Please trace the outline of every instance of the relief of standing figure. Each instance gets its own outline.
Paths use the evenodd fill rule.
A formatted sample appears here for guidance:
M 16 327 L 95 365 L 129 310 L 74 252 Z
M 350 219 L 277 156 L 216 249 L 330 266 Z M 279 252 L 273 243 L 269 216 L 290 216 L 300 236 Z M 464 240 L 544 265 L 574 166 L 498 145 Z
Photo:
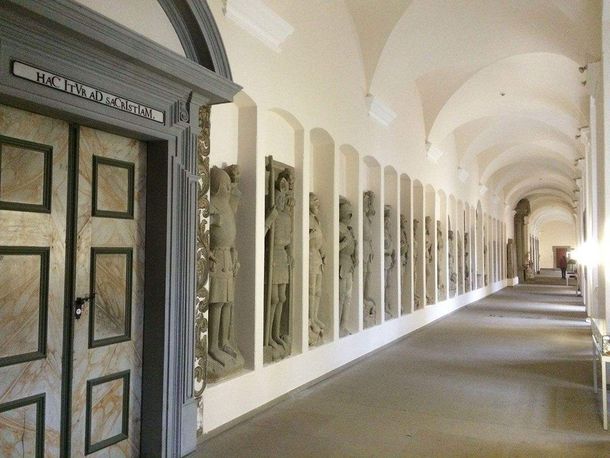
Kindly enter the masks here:
M 364 319 L 365 327 L 376 324 L 376 304 L 372 296 L 371 290 L 372 286 L 371 282 L 373 261 L 375 256 L 373 244 L 373 219 L 375 215 L 375 193 L 372 191 L 365 191 L 363 198 L 364 217 L 363 222 L 363 269 L 364 279 L 363 298 L 364 306 Z
M 347 319 L 351 306 L 354 273 L 358 263 L 357 246 L 357 240 L 353 229 L 351 223 L 353 212 L 351 204 L 347 199 L 341 196 L 339 207 L 339 273 L 340 329 L 340 335 L 345 336 L 351 333 L 347 325 Z
M 294 200 L 290 186 L 292 180 L 290 171 L 286 169 L 278 175 L 271 190 L 273 206 L 268 212 L 265 223 L 265 233 L 271 232 L 267 256 L 272 260 L 269 274 L 270 288 L 270 294 L 266 301 L 264 337 L 264 345 L 266 353 L 265 361 L 282 359 L 290 354 L 291 342 L 290 335 L 286 332 L 282 333 L 282 317 L 286 305 L 289 301 L 291 274 L 294 265 L 293 254 L 293 231 L 292 208 L 291 204 Z
M 234 332 L 234 304 L 235 282 L 239 268 L 238 256 L 235 244 L 237 229 L 235 217 L 241 195 L 239 188 L 239 169 L 236 164 L 222 169 L 214 166 L 210 171 L 211 183 L 210 228 L 210 290 L 208 352 L 210 359 L 208 367 L 208 376 L 211 382 L 217 380 L 243 367 L 244 361 L 237 347 Z
M 385 315 L 386 319 L 394 317 L 392 313 L 392 306 L 390 298 L 391 274 L 396 263 L 396 251 L 394 247 L 394 243 L 392 234 L 391 219 L 391 205 L 384 205 L 384 268 L 385 274 L 384 278 L 385 282 Z
M 323 274 L 326 262 L 325 239 L 319 219 L 319 212 L 320 204 L 319 199 L 316 194 L 310 192 L 309 197 L 309 345 L 316 345 L 322 342 L 326 324 L 319 319 L 319 310 L 322 293 L 323 279 Z

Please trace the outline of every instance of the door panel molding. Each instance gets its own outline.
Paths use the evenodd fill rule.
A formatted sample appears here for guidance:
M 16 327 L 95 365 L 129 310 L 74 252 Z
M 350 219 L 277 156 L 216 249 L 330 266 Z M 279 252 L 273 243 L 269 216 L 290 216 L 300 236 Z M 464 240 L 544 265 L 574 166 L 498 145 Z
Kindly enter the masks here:
M 36 439 L 35 452 L 35 458 L 44 458 L 45 419 L 45 405 L 46 397 L 44 393 L 35 395 L 0 404 L 0 416 L 4 413 L 14 410 L 32 405 L 34 405 L 36 409 L 36 430 L 35 435 Z
M 89 349 L 131 340 L 132 293 L 133 277 L 133 249 L 130 247 L 91 247 L 90 276 L 90 291 L 89 295 L 91 298 L 90 302 L 89 323 Z M 125 255 L 125 301 L 123 311 L 123 333 L 119 335 L 99 339 L 95 337 L 96 315 L 97 300 L 99 299 L 100 292 L 95 290 L 97 269 L 96 264 L 97 256 L 102 255 L 112 255 L 110 254 Z
M 103 449 L 129 438 L 129 409 L 130 387 L 130 370 L 123 371 L 91 379 L 87 381 L 87 391 L 85 421 L 86 421 L 85 430 L 85 454 L 87 455 Z M 98 442 L 92 443 L 92 429 L 93 425 L 92 416 L 94 408 L 93 401 L 93 391 L 95 387 L 116 380 L 122 380 L 122 399 L 121 422 L 121 431 L 115 435 L 104 439 Z
M 10 146 L 34 151 L 43 154 L 43 161 L 42 170 L 43 174 L 42 181 L 42 200 L 39 204 L 11 201 L 4 200 L 0 191 L 0 210 L 9 210 L 25 212 L 51 213 L 52 187 L 52 162 L 53 146 L 32 142 L 17 138 L 0 135 L 0 190 L 2 189 L 3 181 L 2 173 L 3 155 L 5 154 L 6 146 Z
M 48 301 L 49 281 L 49 267 L 50 251 L 49 247 L 13 246 L 0 246 L 0 262 L 2 262 L 4 256 L 36 256 L 40 257 L 39 272 L 39 287 L 37 349 L 36 351 L 17 354 L 0 358 L 0 367 L 46 358 L 47 354 Z M 4 323 L 0 323 L 1 330 Z

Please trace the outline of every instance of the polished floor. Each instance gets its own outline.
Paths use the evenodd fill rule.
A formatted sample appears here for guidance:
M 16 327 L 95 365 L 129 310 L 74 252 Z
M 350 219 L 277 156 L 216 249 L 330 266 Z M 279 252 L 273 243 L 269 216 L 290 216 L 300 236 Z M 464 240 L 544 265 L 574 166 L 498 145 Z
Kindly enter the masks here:
M 296 394 L 252 418 L 204 442 L 194 457 L 340 457 L 610 457 L 610 433 L 601 429 L 601 398 L 593 394 L 590 335 L 583 308 L 572 287 L 548 285 L 540 277 L 535 284 L 507 288 L 409 336 L 338 374 Z

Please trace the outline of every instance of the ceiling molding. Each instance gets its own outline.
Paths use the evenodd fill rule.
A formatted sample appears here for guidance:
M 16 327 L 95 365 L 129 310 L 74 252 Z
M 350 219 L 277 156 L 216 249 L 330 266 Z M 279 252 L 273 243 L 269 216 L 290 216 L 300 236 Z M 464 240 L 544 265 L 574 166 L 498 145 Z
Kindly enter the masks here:
M 398 115 L 386 104 L 372 94 L 368 94 L 366 97 L 366 101 L 368 108 L 368 112 L 369 116 L 382 125 L 386 127 L 390 125 Z
M 294 31 L 294 27 L 277 14 L 261 0 L 226 0 L 224 8 L 225 17 L 230 20 L 262 42 L 268 47 L 274 51 L 279 53 L 281 50 L 281 46 Z

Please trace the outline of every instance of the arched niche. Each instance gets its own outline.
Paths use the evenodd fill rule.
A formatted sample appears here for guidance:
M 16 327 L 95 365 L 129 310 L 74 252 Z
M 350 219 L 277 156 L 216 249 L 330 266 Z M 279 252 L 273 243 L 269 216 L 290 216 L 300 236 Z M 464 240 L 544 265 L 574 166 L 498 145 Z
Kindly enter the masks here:
M 400 224 L 400 255 L 399 259 L 401 294 L 401 315 L 410 314 L 413 310 L 413 251 L 414 249 L 412 223 L 413 217 L 412 208 L 413 204 L 412 179 L 407 175 L 403 173 L 400 177 L 400 214 L 399 218 Z
M 364 194 L 370 191 L 375 195 L 371 227 L 371 239 L 367 240 L 365 233 L 363 229 L 363 323 L 364 328 L 382 323 L 383 316 L 383 245 L 382 241 L 383 231 L 383 197 L 382 193 L 383 189 L 382 171 L 379 162 L 371 156 L 365 156 L 363 160 L 364 164 L 361 179 Z M 362 209 L 363 217 L 363 228 L 366 224 L 366 208 L 364 204 Z M 368 249 L 373 256 L 368 262 Z
M 426 254 L 425 267 L 425 289 L 426 295 L 425 300 L 426 305 L 436 304 L 437 300 L 437 287 L 438 283 L 437 272 L 437 233 L 436 228 L 438 203 L 437 198 L 437 194 L 434 188 L 430 185 L 426 185 L 425 190 L 425 213 L 424 226 Z
M 484 284 L 485 267 L 484 250 L 484 231 L 483 233 L 485 215 L 483 213 L 481 202 L 478 201 L 475 214 L 476 230 L 475 228 L 476 236 L 476 267 L 475 271 L 476 273 L 475 284 L 477 289 L 482 287 Z
M 384 314 L 385 320 L 396 318 L 399 316 L 400 292 L 400 239 L 399 208 L 398 175 L 395 169 L 391 166 L 384 167 L 384 206 L 383 210 L 384 224 L 383 236 L 384 252 Z
M 315 128 L 310 131 L 310 145 L 309 172 L 310 192 L 317 196 L 319 203 L 319 221 L 325 241 L 323 249 L 325 254 L 325 263 L 321 276 L 321 285 L 316 284 L 317 280 L 313 276 L 318 267 L 310 261 L 317 258 L 315 247 L 307 241 L 309 253 L 310 266 L 307 273 L 309 290 L 308 310 L 309 336 L 309 347 L 332 341 L 338 334 L 335 324 L 338 320 L 338 290 L 338 254 L 334 248 L 338 245 L 338 235 L 335 229 L 338 225 L 338 197 L 335 188 L 337 170 L 336 166 L 335 143 L 332 137 L 325 129 Z M 315 333 L 311 332 L 312 326 L 315 330 L 315 323 L 311 323 L 314 314 L 318 314 L 316 319 L 324 325 L 321 337 L 316 337 Z M 318 287 L 320 296 L 317 313 L 315 309 L 316 296 Z M 308 220 L 310 235 L 313 222 Z
M 343 322 L 344 326 L 343 332 L 339 331 L 341 337 L 356 333 L 362 329 L 362 244 L 361 240 L 362 218 L 362 194 L 360 176 L 361 171 L 360 154 L 353 146 L 345 144 L 339 147 L 338 186 L 339 194 L 350 202 L 352 209 L 352 219 L 350 225 L 357 242 L 357 249 L 359 262 L 353 275 L 351 297 L 350 304 L 345 306 Z
M 413 306 L 414 310 L 419 310 L 424 308 L 425 304 L 425 272 L 426 256 L 425 233 L 425 226 L 424 222 L 425 216 L 425 199 L 424 188 L 422 184 L 419 180 L 414 180 L 412 191 L 412 207 L 413 267 Z
M 458 278 L 458 295 L 465 293 L 465 246 L 464 235 L 466 231 L 466 211 L 463 200 L 459 200 L 457 204 L 456 234 L 455 235 L 458 248 L 456 257 Z
M 268 178 L 266 172 L 266 163 L 268 156 L 272 156 L 274 161 L 294 168 L 295 176 L 294 192 L 295 204 L 293 212 L 293 242 L 292 253 L 294 264 L 289 293 L 293 295 L 285 306 L 282 316 L 282 332 L 290 335 L 292 355 L 300 353 L 308 347 L 307 318 L 303 305 L 308 303 L 308 293 L 306 273 L 308 254 L 308 206 L 309 198 L 307 194 L 310 183 L 304 183 L 305 176 L 304 130 L 302 125 L 296 117 L 282 108 L 272 108 L 264 113 L 260 120 L 261 124 L 259 131 L 261 136 L 259 144 L 262 151 L 257 154 L 257 168 L 260 197 L 264 203 L 267 199 Z M 260 307 L 257 307 L 257 336 L 257 360 L 262 367 L 264 356 L 263 352 L 265 305 L 265 286 L 259 292 Z M 266 210 L 257 214 L 257 241 L 262 241 L 261 256 L 256 259 L 257 271 L 264 274 L 268 260 L 264 251 Z
M 447 198 L 444 191 L 438 190 L 438 208 L 436 225 L 437 241 L 436 239 L 437 255 L 437 300 L 442 301 L 446 300 L 448 296 L 449 281 L 448 277 L 448 219 Z
M 257 104 L 243 91 L 237 94 L 233 102 L 212 107 L 210 121 L 212 128 L 210 132 L 210 166 L 224 167 L 237 164 L 240 170 L 238 190 L 241 194 L 236 215 L 237 231 L 236 245 L 240 267 L 235 284 L 235 294 L 233 312 L 233 323 L 236 342 L 245 360 L 244 367 L 249 370 L 255 369 L 256 340 L 255 336 L 257 304 L 251 299 L 256 297 L 256 287 L 257 279 L 262 281 L 262 271 L 257 272 L 256 259 L 264 256 L 256 254 L 265 247 L 258 246 L 255 229 L 257 211 L 264 211 L 264 196 L 258 196 L 256 180 L 257 172 Z
M 471 206 L 470 211 L 470 238 L 469 242 L 470 246 L 470 268 L 471 286 L 471 290 L 477 289 L 477 265 L 478 243 L 477 224 L 476 211 L 476 207 Z
M 457 203 L 455 197 L 451 194 L 448 200 L 447 234 L 447 245 L 448 285 L 448 297 L 453 298 L 458 294 L 458 255 L 458 249 L 457 242 L 458 238 L 457 233 L 458 222 L 457 213 Z

